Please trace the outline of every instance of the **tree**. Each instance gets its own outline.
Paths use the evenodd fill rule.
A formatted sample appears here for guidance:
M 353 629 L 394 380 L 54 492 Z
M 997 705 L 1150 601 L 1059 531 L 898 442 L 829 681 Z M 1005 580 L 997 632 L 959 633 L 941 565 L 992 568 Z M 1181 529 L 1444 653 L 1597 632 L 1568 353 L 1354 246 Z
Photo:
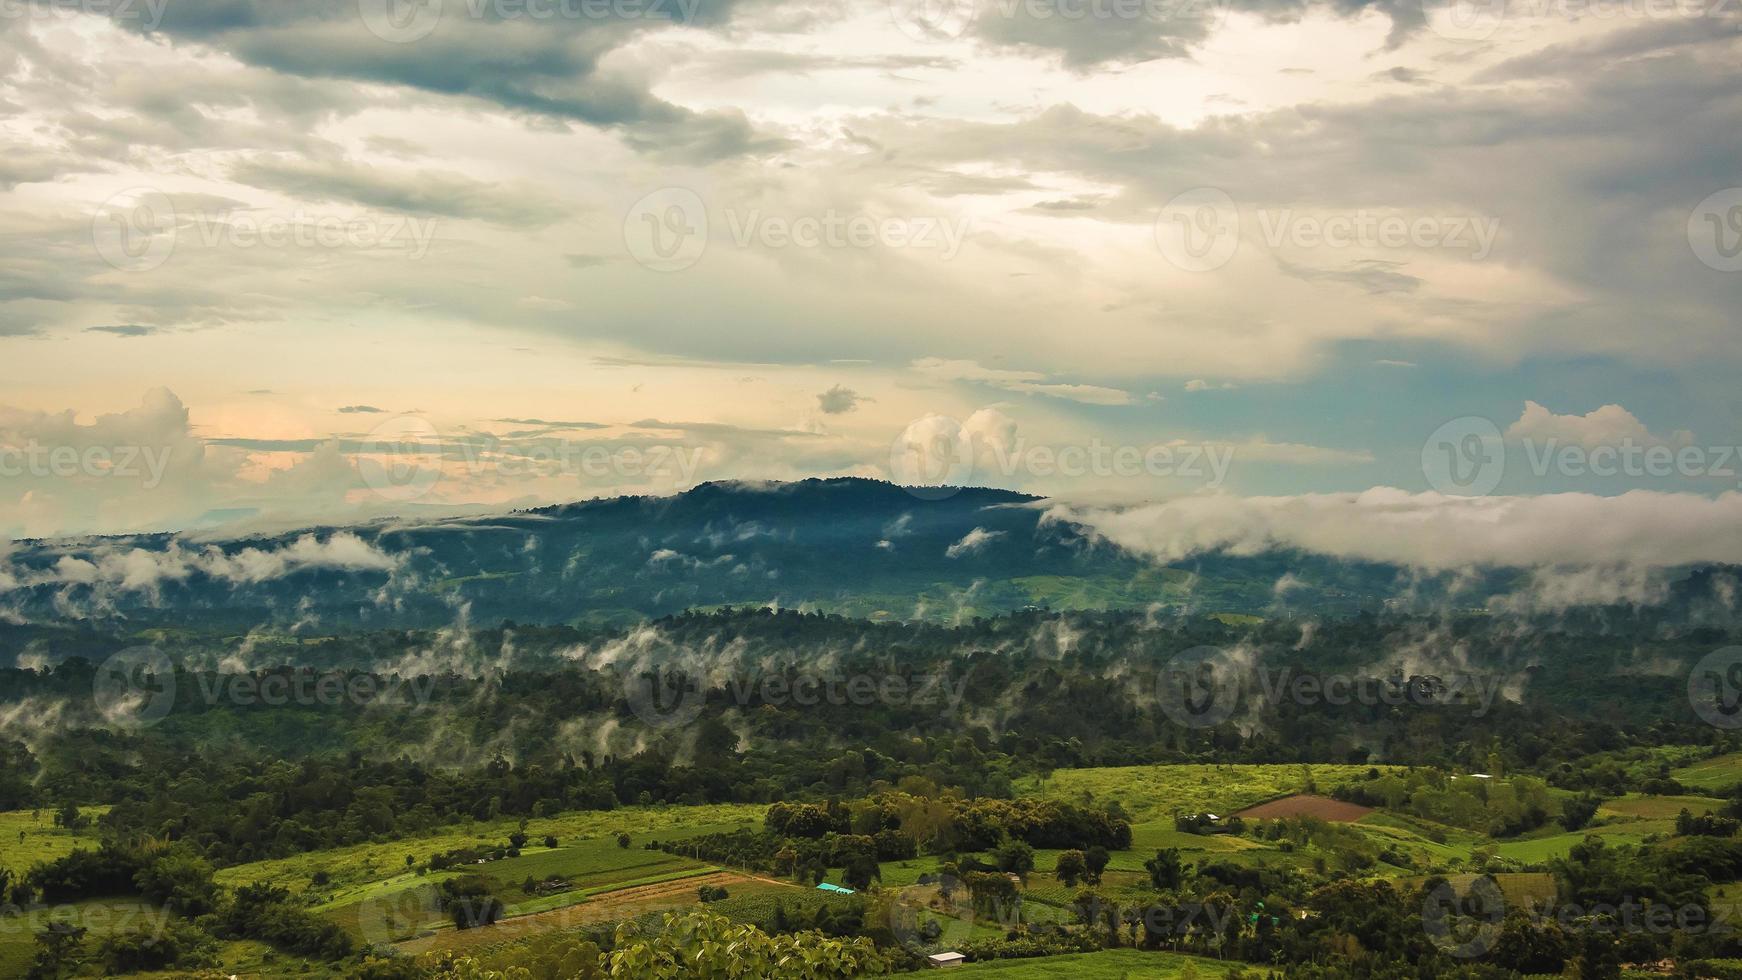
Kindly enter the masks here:
M 1184 867 L 1178 848 L 1168 848 L 1157 851 L 1155 858 L 1145 862 L 1145 867 L 1149 874 L 1153 886 L 1159 890 L 1167 891 L 1179 888 L 1184 879 Z
M 1090 846 L 1084 853 L 1087 871 L 1086 880 L 1093 884 L 1100 882 L 1103 872 L 1110 863 L 1111 855 L 1107 848 L 1100 845 Z
M 1034 868 L 1034 849 L 1024 841 L 1013 838 L 1005 838 L 994 850 L 993 855 L 994 861 L 999 870 L 1009 874 L 1014 874 L 1026 883 L 1027 876 Z
M 504 910 L 504 904 L 491 891 L 490 882 L 481 876 L 473 875 L 441 882 L 439 902 L 459 930 L 493 924 L 500 918 Z
M 846 856 L 843 871 L 843 880 L 847 886 L 859 890 L 868 889 L 873 879 L 880 879 L 880 865 L 874 853 L 862 851 L 855 851 Z
M 54 818 L 54 826 L 63 827 L 75 833 L 89 825 L 91 819 L 82 813 L 76 805 L 69 802 L 56 812 Z
M 63 922 L 50 922 L 46 928 L 36 936 L 36 947 L 34 959 L 27 976 L 33 980 L 61 977 L 63 971 L 76 966 L 81 956 L 81 949 L 86 929 Z
M 1566 800 L 1562 807 L 1562 823 L 1569 832 L 1579 830 L 1587 825 L 1594 816 L 1602 801 L 1596 794 L 1585 792 Z
M 543 839 L 543 845 L 547 848 L 555 849 L 558 845 L 558 840 L 556 836 L 552 835 L 546 835 Z
M 1068 850 L 1060 853 L 1056 862 L 1054 872 L 1059 881 L 1068 887 L 1075 887 L 1079 881 L 1089 874 L 1084 852 L 1077 850 Z
M 191 918 L 213 911 L 217 905 L 218 887 L 213 878 L 213 867 L 206 860 L 190 852 L 178 850 L 166 854 L 145 865 L 134 877 L 135 885 L 147 899 L 162 904 L 177 914 Z
M 631 844 L 631 836 L 626 832 L 618 832 L 616 839 L 616 843 L 619 848 L 627 849 Z

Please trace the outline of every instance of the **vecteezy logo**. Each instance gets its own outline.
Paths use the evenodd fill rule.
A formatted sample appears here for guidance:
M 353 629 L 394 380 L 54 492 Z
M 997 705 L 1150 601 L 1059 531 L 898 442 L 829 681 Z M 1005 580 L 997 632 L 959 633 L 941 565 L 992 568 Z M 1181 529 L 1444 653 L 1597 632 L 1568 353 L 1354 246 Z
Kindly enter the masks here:
M 937 500 L 949 497 L 970 481 L 974 465 L 975 453 L 972 437 L 956 419 L 939 415 L 928 415 L 908 425 L 890 445 L 890 468 L 892 481 L 922 499 Z
M 959 37 L 976 18 L 976 0 L 888 0 L 894 22 L 899 30 L 913 40 L 922 41 L 950 40 Z
M 1199 646 L 1185 651 L 1171 658 L 1163 667 L 1157 682 L 1156 696 L 1163 713 L 1175 723 L 1188 728 L 1206 728 L 1218 726 L 1229 719 L 1238 703 L 1242 687 L 1238 666 L 1228 652 L 1217 647 Z
M 392 43 L 411 43 L 425 38 L 435 30 L 441 17 L 443 0 L 358 0 L 360 16 L 367 29 L 379 39 Z
M 1460 959 L 1472 959 L 1485 955 L 1493 946 L 1499 935 L 1506 908 L 1504 897 L 1492 878 L 1483 876 L 1474 879 L 1462 895 L 1450 882 L 1442 882 L 1424 896 L 1422 915 L 1424 929 L 1433 943 L 1449 956 Z
M 1430 30 L 1444 38 L 1456 41 L 1480 41 L 1489 39 L 1498 31 L 1506 16 L 1507 0 L 1451 0 L 1443 5 L 1433 0 L 1422 0 L 1423 14 Z
M 705 704 L 706 694 L 702 681 L 683 672 L 655 666 L 644 670 L 632 670 L 625 678 L 625 698 L 634 714 L 646 724 L 658 728 L 686 725 L 695 719 Z
M 1742 646 L 1726 646 L 1708 654 L 1697 662 L 1690 672 L 1688 680 L 1688 696 L 1695 713 L 1705 722 L 1717 728 L 1728 729 L 1742 728 Z
M 149 727 L 162 720 L 174 707 L 176 691 L 174 665 L 167 655 L 153 647 L 141 646 L 127 648 L 108 657 L 98 668 L 93 680 L 93 699 L 99 713 L 110 723 L 129 728 Z
M 645 195 L 630 208 L 624 219 L 623 234 L 627 249 L 636 262 L 654 271 L 673 272 L 689 268 L 700 260 L 708 242 L 708 218 L 705 203 L 697 192 L 683 187 L 667 187 Z
M 1465 416 L 1445 423 L 1433 432 L 1420 450 L 1422 471 L 1429 485 L 1443 494 L 1465 496 L 1486 496 L 1499 485 L 1505 469 L 1505 446 L 1500 430 L 1491 420 L 1476 416 Z
M 156 269 L 169 259 L 176 245 L 177 223 L 175 209 L 169 198 L 161 191 L 146 186 L 120 191 L 100 204 L 93 215 L 92 240 L 98 255 L 113 268 L 128 272 L 142 272 Z
M 1181 270 L 1206 273 L 1221 267 L 1233 258 L 1240 246 L 1240 214 L 1232 198 L 1221 189 L 1206 187 L 1185 191 L 1169 200 L 1156 219 L 1154 230 L 1157 245 L 1166 259 Z
M 1702 263 L 1715 270 L 1725 272 L 1742 271 L 1742 186 L 1719 191 L 1709 196 L 1696 207 L 1689 217 L 1687 232 L 1691 248 Z
M 433 425 L 419 416 L 398 416 L 378 425 L 367 434 L 360 444 L 357 459 L 358 470 L 365 484 L 386 499 L 398 502 L 418 499 L 427 494 L 441 478 L 442 442 Z
M 441 915 L 431 886 L 420 883 L 385 894 L 366 899 L 358 906 L 356 919 L 360 935 L 366 945 L 385 946 L 413 936 L 427 924 L 431 924 Z

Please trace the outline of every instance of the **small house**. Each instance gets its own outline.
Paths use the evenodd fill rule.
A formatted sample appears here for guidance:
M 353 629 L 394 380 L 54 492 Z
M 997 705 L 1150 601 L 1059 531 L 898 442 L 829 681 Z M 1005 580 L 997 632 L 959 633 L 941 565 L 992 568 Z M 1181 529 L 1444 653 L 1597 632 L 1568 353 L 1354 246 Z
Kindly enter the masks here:
M 965 965 L 966 960 L 963 954 L 953 951 L 935 953 L 927 957 L 929 965 L 935 967 L 953 967 Z

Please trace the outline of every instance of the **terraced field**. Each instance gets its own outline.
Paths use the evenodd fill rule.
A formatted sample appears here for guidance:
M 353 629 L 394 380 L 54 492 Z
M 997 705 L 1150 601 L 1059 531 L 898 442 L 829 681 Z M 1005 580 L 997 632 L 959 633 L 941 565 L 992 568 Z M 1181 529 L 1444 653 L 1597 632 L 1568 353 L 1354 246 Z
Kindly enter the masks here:
M 258 881 L 286 888 L 297 894 L 308 893 L 315 904 L 326 908 L 361 900 L 383 885 L 404 884 L 408 856 L 421 863 L 433 855 L 464 848 L 501 845 L 520 823 L 505 819 L 442 830 L 394 842 L 364 844 L 221 869 L 216 878 L 228 887 Z M 696 806 L 642 807 L 572 813 L 528 822 L 526 833 L 535 842 L 550 834 L 568 846 L 587 841 L 609 841 L 622 831 L 632 835 L 631 850 L 644 854 L 639 848 L 648 841 L 673 839 L 758 825 L 766 808 L 742 803 Z M 316 886 L 313 882 L 316 871 L 326 872 L 328 884 Z
M 415 955 L 436 951 L 469 950 L 514 942 L 554 930 L 572 930 L 605 926 L 651 912 L 698 906 L 697 889 L 705 884 L 724 888 L 736 895 L 770 889 L 800 890 L 798 886 L 717 870 L 659 882 L 612 889 L 567 907 L 504 919 L 492 926 L 461 931 L 448 926 L 398 945 L 403 952 Z

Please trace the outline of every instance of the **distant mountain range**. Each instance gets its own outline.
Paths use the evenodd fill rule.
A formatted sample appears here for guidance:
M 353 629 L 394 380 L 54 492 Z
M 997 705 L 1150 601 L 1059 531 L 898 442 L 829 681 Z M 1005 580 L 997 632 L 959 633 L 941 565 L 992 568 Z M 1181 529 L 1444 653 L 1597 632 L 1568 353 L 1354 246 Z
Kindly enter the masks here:
M 269 624 L 327 629 L 430 627 L 459 622 L 617 625 L 691 609 L 749 605 L 823 610 L 868 619 L 957 621 L 1024 608 L 1135 609 L 1241 616 L 1336 615 L 1403 604 L 1481 609 L 1486 598 L 1518 587 L 1522 571 L 1495 568 L 1459 576 L 1454 594 L 1446 576 L 1425 577 L 1395 566 L 1292 552 L 1242 556 L 1211 554 L 1163 566 L 1126 552 L 1070 522 L 1047 518 L 1041 498 L 995 489 L 914 490 L 863 478 L 771 484 L 708 483 L 674 496 L 603 499 L 488 517 L 369 524 L 218 541 L 167 534 L 17 543 L 0 573 L 0 613 L 16 619 L 78 618 L 226 630 Z M 1725 585 L 1703 569 L 1683 584 L 1708 593 Z

